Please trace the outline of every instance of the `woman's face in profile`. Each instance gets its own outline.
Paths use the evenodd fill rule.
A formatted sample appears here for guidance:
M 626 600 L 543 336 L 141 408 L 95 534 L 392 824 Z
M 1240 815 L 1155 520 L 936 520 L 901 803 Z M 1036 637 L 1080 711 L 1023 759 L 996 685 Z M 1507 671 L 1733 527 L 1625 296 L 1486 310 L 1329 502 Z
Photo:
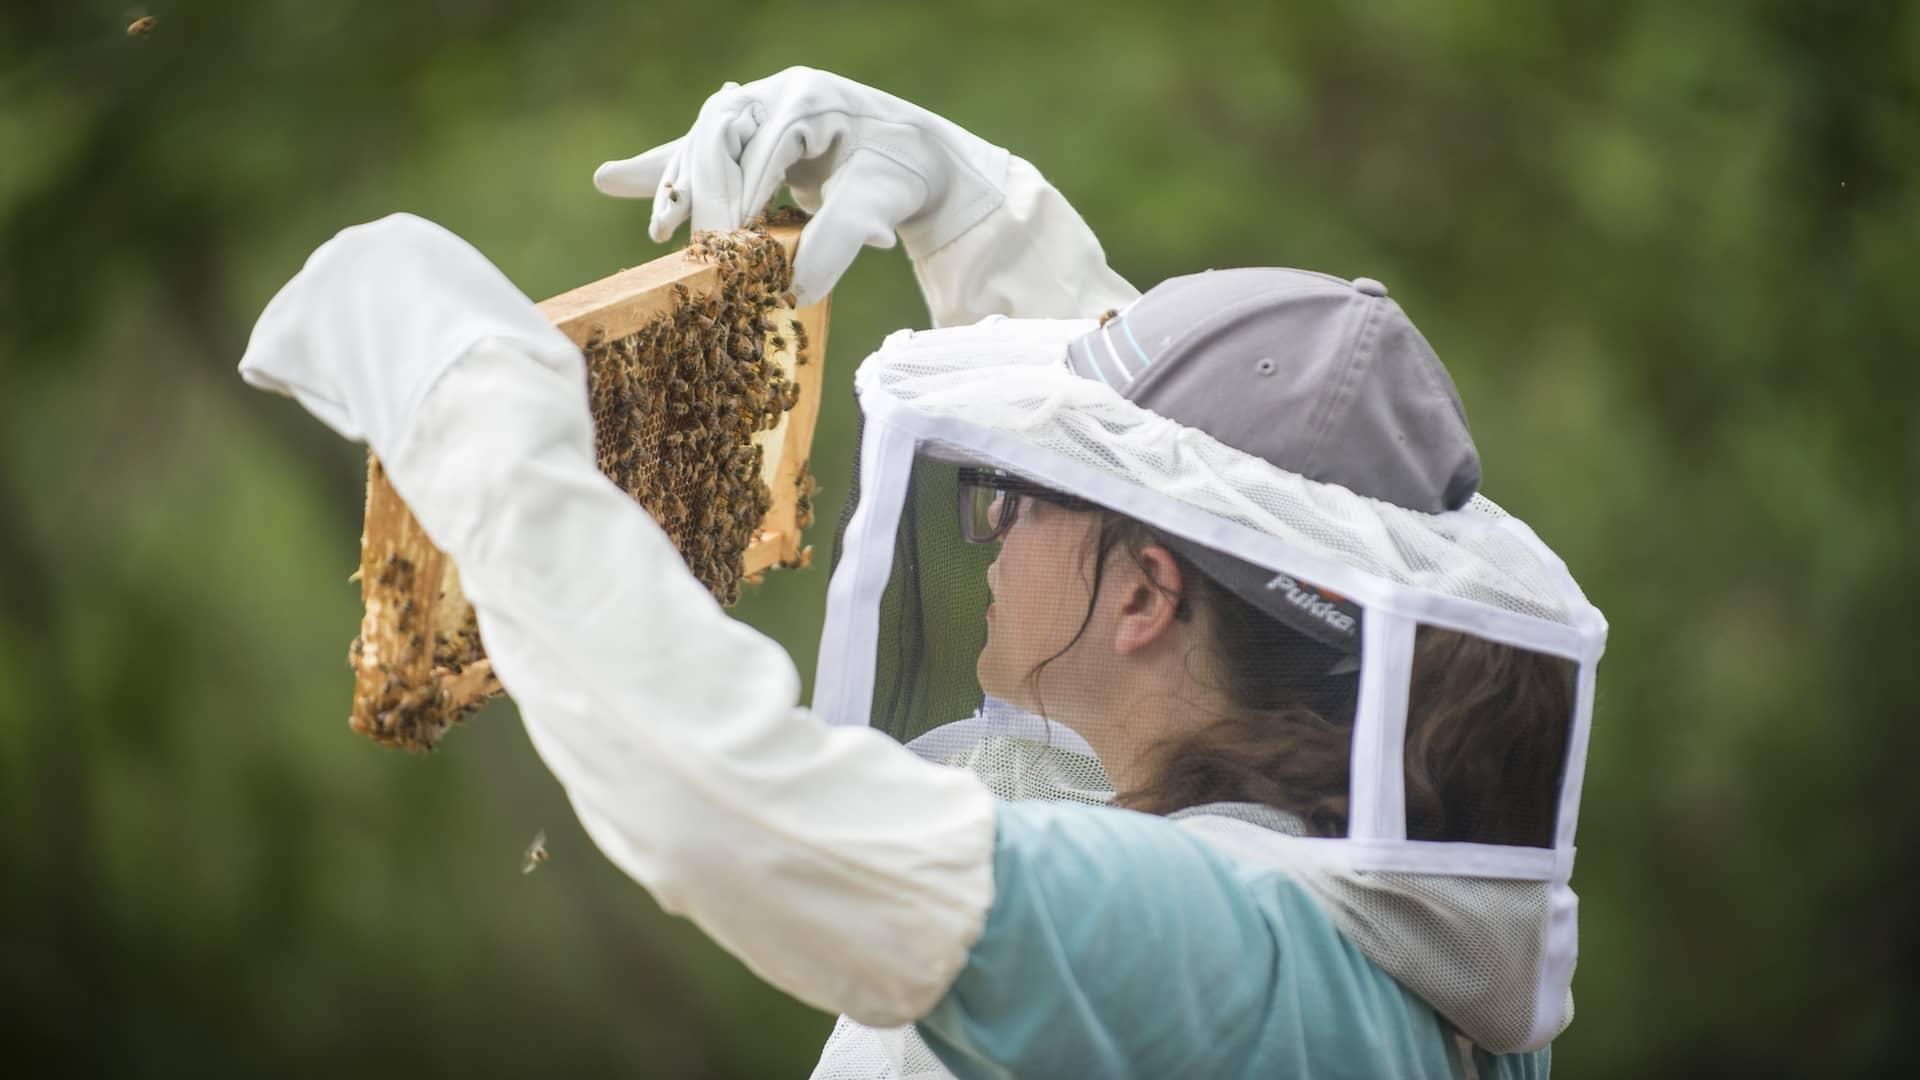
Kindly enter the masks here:
M 1087 679 L 1093 634 L 1074 640 L 1087 616 L 1092 584 L 1091 562 L 1096 514 L 1068 510 L 1031 495 L 1001 495 L 1019 501 L 1014 522 L 1001 539 L 999 551 L 986 576 L 992 600 L 986 611 L 987 640 L 975 667 L 983 691 L 1033 713 L 1051 712 L 1055 719 L 1065 719 L 1090 688 Z M 1033 672 L 1044 662 L 1048 662 L 1036 679 Z

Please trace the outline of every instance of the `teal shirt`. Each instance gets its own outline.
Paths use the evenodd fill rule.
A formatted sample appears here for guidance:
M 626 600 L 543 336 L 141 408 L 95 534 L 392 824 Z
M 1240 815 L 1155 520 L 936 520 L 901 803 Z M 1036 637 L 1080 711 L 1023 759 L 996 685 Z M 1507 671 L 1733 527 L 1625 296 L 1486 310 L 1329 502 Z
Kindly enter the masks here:
M 1237 864 L 1167 819 L 1115 809 L 1058 803 L 1016 802 L 999 806 L 994 870 L 997 893 L 981 937 L 948 994 L 917 1027 L 928 1045 L 957 1077 L 1369 1077 L 1448 1078 L 1461 1075 L 1455 1044 L 1441 1017 L 1348 944 L 1310 895 L 1281 870 Z M 1475 1055 L 1481 1077 L 1545 1077 L 1550 1054 Z

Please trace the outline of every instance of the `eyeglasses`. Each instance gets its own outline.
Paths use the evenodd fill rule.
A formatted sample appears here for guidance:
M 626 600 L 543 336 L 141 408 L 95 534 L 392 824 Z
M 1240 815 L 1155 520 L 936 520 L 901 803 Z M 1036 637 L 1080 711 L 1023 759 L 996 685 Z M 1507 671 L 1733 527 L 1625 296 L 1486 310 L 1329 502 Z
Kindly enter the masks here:
M 1083 512 L 1099 509 L 1096 503 L 1065 494 L 996 469 L 963 466 L 958 473 L 958 516 L 962 538 L 971 543 L 986 543 L 1000 539 L 1016 522 L 1022 498 L 1038 499 L 1071 511 Z

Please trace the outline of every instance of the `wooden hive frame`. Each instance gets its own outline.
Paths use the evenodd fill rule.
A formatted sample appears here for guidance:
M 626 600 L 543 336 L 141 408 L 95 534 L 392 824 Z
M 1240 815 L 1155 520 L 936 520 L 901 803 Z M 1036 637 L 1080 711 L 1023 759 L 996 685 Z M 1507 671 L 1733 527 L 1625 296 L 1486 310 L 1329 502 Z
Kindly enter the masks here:
M 768 507 L 725 575 L 730 582 L 754 581 L 771 568 L 806 566 L 812 555 L 802 536 L 811 519 L 812 479 L 807 467 L 818 410 L 831 298 L 794 310 L 787 283 L 801 225 L 791 221 L 728 234 L 698 234 L 688 248 L 547 299 L 538 309 L 596 364 L 616 342 L 656 329 L 692 305 L 711 304 L 740 281 L 733 253 L 749 249 L 764 271 L 753 300 L 764 314 L 761 365 L 740 361 L 780 382 L 785 405 L 776 421 L 750 436 Z M 349 655 L 356 677 L 351 726 L 380 742 L 415 749 L 429 749 L 452 724 L 502 689 L 483 650 L 453 562 L 430 541 L 375 459 L 370 460 L 359 573 L 365 614 Z

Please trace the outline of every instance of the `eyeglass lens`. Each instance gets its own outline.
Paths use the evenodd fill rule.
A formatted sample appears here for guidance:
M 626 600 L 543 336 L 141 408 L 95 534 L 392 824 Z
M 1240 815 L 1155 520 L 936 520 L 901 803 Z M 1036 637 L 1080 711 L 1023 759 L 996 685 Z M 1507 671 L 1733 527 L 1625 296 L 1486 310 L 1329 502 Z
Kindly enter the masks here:
M 960 520 L 964 539 L 973 543 L 985 543 L 998 539 L 1011 525 L 1018 509 L 1019 496 L 996 487 L 977 483 L 963 483 L 960 488 Z

